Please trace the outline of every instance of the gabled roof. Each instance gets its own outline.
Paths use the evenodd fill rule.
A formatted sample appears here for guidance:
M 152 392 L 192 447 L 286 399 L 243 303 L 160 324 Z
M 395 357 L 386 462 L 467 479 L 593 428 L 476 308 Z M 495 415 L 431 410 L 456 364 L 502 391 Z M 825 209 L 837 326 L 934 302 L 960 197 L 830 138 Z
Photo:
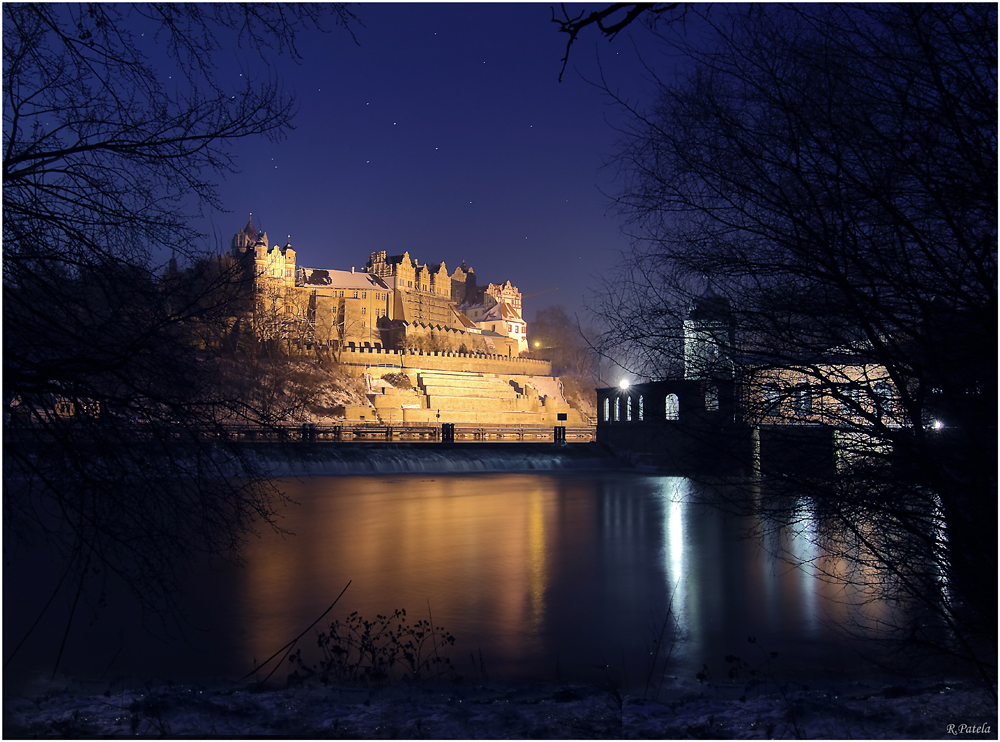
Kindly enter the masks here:
M 467 329 L 478 329 L 475 323 L 453 305 L 451 307 L 461 325 Z
M 522 322 L 523 320 L 517 311 L 509 303 L 503 302 L 490 308 L 484 316 L 480 320 L 481 322 L 492 321 L 513 321 Z

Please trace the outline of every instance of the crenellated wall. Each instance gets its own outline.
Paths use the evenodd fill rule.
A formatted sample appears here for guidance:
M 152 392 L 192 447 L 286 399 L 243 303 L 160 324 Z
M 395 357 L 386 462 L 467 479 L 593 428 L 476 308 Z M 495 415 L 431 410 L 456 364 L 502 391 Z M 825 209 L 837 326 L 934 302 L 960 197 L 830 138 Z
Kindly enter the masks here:
M 403 351 L 369 348 L 342 351 L 339 361 L 350 366 L 360 367 L 358 373 L 363 373 L 366 367 L 383 365 L 406 369 L 417 369 L 539 376 L 551 376 L 551 361 L 515 357 L 511 358 L 504 355 L 465 355 L 457 353 L 440 351 L 426 352 Z

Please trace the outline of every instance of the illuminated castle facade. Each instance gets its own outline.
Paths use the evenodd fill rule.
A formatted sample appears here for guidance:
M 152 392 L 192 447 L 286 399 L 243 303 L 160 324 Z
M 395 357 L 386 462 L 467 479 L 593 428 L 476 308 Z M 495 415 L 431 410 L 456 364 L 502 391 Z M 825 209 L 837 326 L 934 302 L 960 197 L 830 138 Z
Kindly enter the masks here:
M 526 326 L 521 314 L 521 293 L 511 282 L 478 287 L 474 271 L 463 264 L 449 274 L 444 263 L 421 264 L 407 253 L 387 257 L 385 251 L 373 252 L 362 271 L 308 268 L 298 265 L 296 253 L 289 240 L 284 246 L 270 245 L 266 232 L 258 232 L 251 220 L 231 239 L 231 256 L 242 263 L 251 283 L 254 296 L 253 327 L 259 339 L 284 341 L 290 350 L 307 351 L 329 349 L 335 353 L 348 348 L 408 348 L 428 351 L 479 352 L 516 357 L 527 351 Z

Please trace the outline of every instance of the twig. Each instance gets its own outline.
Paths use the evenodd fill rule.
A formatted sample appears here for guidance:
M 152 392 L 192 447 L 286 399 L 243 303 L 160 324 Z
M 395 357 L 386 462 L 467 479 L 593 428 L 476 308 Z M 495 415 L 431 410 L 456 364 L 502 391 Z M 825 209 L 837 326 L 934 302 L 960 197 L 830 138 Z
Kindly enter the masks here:
M 295 638 L 280 648 L 265 661 L 241 678 L 238 682 L 242 682 L 251 676 L 255 674 L 283 651 L 287 650 L 285 654 L 287 656 L 298 640 L 300 639 L 330 612 L 346 591 L 352 582 L 350 579 L 347 584 L 330 606 L 311 624 Z M 258 683 L 258 688 L 266 682 L 281 664 L 279 661 L 265 679 Z

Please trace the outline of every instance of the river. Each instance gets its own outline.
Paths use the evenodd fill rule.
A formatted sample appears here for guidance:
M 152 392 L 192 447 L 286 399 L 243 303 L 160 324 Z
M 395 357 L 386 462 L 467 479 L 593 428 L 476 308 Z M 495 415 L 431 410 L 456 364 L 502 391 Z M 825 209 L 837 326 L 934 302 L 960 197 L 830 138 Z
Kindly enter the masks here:
M 698 501 L 706 488 L 687 479 L 606 472 L 403 474 L 285 478 L 280 484 L 295 503 L 281 509 L 282 534 L 266 531 L 246 545 L 241 566 L 222 561 L 204 562 L 191 571 L 177 605 L 186 617 L 180 628 L 140 614 L 131 601 L 113 591 L 80 607 L 67 638 L 59 673 L 106 682 L 114 678 L 161 680 L 239 678 L 309 626 L 350 582 L 327 621 L 356 611 L 367 619 L 403 608 L 412 622 L 429 616 L 457 638 L 449 656 L 460 675 L 508 681 L 608 679 L 628 685 L 643 682 L 650 663 L 670 653 L 668 680 L 693 681 L 699 671 L 721 681 L 735 664 L 724 659 L 732 654 L 781 677 L 851 677 L 870 672 L 862 660 L 872 649 L 839 631 L 850 624 L 853 597 L 838 585 L 816 578 L 823 555 L 816 550 L 815 527 L 804 502 L 796 530 L 748 538 L 760 525 L 748 517 L 729 517 Z M 29 570 L 5 560 L 4 601 L 5 661 L 45 603 L 58 569 L 36 556 Z M 18 692 L 34 677 L 51 673 L 65 626 L 55 607 L 46 614 L 5 671 L 5 692 Z M 316 643 L 311 631 L 300 642 L 307 657 Z M 797 568 L 778 556 L 779 550 L 806 563 Z M 652 647 L 666 624 L 659 652 Z M 866 610 L 877 619 L 881 608 L 875 604 Z

